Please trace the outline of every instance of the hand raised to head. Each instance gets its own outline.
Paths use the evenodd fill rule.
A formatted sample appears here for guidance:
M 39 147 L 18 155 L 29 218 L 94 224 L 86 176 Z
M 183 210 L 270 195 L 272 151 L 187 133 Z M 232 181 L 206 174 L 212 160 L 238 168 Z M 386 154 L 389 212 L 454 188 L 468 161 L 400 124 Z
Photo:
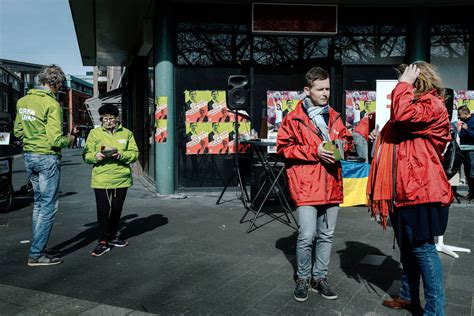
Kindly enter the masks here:
M 403 73 L 399 78 L 398 81 L 401 82 L 405 82 L 411 84 L 413 84 L 419 75 L 420 74 L 420 70 L 418 68 L 415 64 L 411 64 L 407 67 L 406 67 Z

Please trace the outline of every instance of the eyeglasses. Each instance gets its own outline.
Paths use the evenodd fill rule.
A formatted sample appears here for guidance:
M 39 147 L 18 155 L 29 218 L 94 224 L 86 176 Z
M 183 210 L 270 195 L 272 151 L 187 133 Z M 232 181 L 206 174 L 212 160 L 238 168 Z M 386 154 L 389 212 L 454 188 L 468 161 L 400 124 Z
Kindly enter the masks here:
M 102 121 L 115 121 L 116 119 L 116 117 L 102 117 Z

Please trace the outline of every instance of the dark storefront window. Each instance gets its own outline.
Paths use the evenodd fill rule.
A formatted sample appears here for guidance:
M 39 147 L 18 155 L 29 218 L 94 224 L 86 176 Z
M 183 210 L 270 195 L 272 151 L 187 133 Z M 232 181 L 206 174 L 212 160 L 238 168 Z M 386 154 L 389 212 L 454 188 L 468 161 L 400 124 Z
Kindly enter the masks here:
M 291 61 L 297 60 L 299 56 L 298 52 L 299 44 L 298 46 L 299 38 L 297 37 L 287 37 L 268 36 L 264 37 L 253 37 L 253 61 L 258 65 L 273 65 L 273 66 L 291 63 Z
M 363 63 L 375 59 L 395 57 L 401 57 L 405 56 L 406 27 L 400 26 L 373 25 L 342 25 L 340 35 L 336 36 L 334 40 L 335 44 L 335 59 L 340 60 L 344 63 Z
M 312 38 L 304 38 L 304 53 L 303 58 L 308 60 L 318 58 L 327 58 L 329 55 L 329 48 L 331 44 L 332 40 L 329 38 L 310 37 Z
M 434 25 L 431 30 L 432 34 L 431 39 L 431 55 L 434 57 L 452 57 L 454 58 L 461 57 L 467 54 L 469 37 L 468 36 L 468 30 L 466 26 L 460 25 Z

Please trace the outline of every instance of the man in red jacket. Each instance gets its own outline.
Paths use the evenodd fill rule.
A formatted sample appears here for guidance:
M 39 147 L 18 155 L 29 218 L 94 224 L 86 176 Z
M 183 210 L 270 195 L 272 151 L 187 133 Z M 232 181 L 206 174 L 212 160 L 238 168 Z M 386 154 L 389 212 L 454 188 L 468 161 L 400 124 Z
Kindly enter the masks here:
M 314 67 L 307 72 L 304 90 L 307 97 L 299 102 L 295 109 L 284 118 L 278 134 L 277 145 L 277 152 L 285 157 L 286 170 L 291 197 L 297 208 L 299 228 L 296 251 L 297 267 L 297 282 L 293 297 L 298 301 L 307 301 L 309 288 L 327 299 L 336 299 L 337 295 L 327 282 L 328 266 L 330 258 L 332 243 L 338 212 L 338 204 L 343 202 L 342 178 L 341 163 L 335 160 L 333 153 L 322 147 L 326 142 L 337 139 L 346 140 L 345 153 L 349 150 L 352 141 L 352 137 L 345 127 L 339 113 L 334 110 L 328 105 L 330 92 L 330 82 L 328 72 L 320 67 Z M 316 252 L 314 264 L 312 266 L 312 244 L 316 237 Z

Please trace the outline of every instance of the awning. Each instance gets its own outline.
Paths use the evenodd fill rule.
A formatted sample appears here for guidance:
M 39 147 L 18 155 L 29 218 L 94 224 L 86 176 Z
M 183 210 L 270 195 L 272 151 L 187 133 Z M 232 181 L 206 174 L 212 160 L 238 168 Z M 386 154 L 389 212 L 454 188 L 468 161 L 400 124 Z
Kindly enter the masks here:
M 100 95 L 97 97 L 93 97 L 85 100 L 85 104 L 93 123 L 95 127 L 101 124 L 99 119 L 99 115 L 98 111 L 101 106 L 105 104 L 109 104 L 116 105 L 121 113 L 122 97 L 123 90 L 120 86 L 120 88 L 115 89 L 108 92 Z

